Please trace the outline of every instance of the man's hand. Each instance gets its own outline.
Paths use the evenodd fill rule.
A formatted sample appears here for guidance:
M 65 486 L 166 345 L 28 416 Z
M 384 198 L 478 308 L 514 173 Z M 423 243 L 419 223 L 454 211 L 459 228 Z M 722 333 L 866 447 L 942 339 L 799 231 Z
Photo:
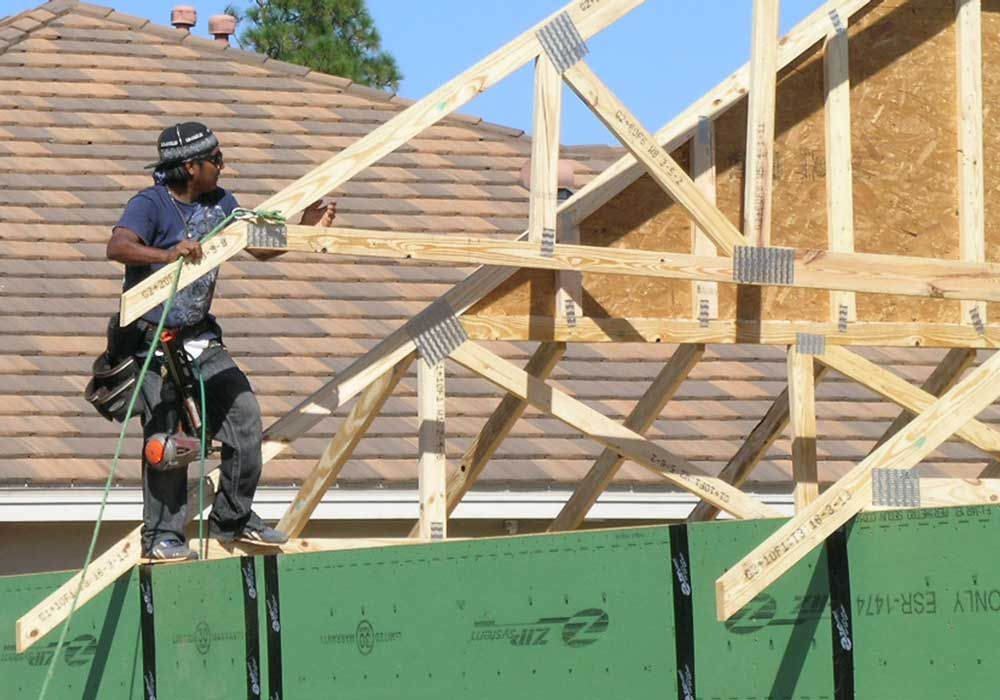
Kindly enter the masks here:
M 182 257 L 191 262 L 197 263 L 203 258 L 203 252 L 199 242 L 191 240 L 183 240 L 168 251 L 168 263 L 172 263 Z
M 326 227 L 331 227 L 336 216 L 336 201 L 325 203 L 322 199 L 314 202 L 302 212 L 299 225 Z M 250 253 L 258 260 L 265 261 L 273 259 L 284 254 L 284 251 L 255 250 Z
M 336 215 L 337 202 L 334 201 L 324 204 L 323 200 L 318 200 L 303 211 L 300 221 L 300 225 L 326 227 L 331 227 Z

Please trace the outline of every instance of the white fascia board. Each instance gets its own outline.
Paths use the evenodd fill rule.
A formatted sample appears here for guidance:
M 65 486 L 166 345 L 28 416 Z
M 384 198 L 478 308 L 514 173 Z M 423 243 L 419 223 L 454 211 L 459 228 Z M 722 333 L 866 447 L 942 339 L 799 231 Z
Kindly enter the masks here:
M 94 521 L 98 514 L 104 489 L 87 487 L 0 487 L 0 522 L 49 522 Z M 395 520 L 416 519 L 418 514 L 417 489 L 400 488 L 345 489 L 335 488 L 328 491 L 313 515 L 313 520 Z M 482 490 L 468 492 L 451 517 L 455 519 L 554 519 L 573 492 L 569 489 L 553 490 Z M 686 518 L 699 499 L 688 493 L 615 490 L 603 494 L 588 514 L 587 521 L 614 520 L 676 520 Z M 111 490 L 104 513 L 104 521 L 135 522 L 141 520 L 142 490 L 136 487 L 122 487 Z M 257 492 L 254 504 L 255 511 L 265 520 L 277 520 L 282 516 L 298 489 L 261 487 Z M 790 494 L 751 494 L 788 517 L 794 513 L 793 499 Z

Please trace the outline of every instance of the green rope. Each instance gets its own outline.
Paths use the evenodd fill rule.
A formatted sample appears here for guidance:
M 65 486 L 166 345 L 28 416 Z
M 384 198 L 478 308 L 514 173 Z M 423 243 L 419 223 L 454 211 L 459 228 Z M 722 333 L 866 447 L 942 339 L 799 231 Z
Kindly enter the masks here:
M 125 442 L 128 424 L 132 417 L 135 406 L 159 342 L 161 334 L 177 293 L 183 266 L 189 262 L 182 257 L 174 275 L 168 297 L 163 306 L 163 310 L 155 335 L 137 379 L 136 384 L 129 402 L 104 490 L 96 522 L 69 613 L 64 623 L 37 700 L 44 700 L 50 683 L 54 675 L 56 662 L 64 647 L 69 628 L 76 611 L 88 569 L 92 561 L 110 491 Z M 198 242 L 205 243 L 225 228 L 235 219 L 247 220 L 252 218 L 281 223 L 287 220 L 277 211 L 257 211 L 241 208 L 237 208 Z M 203 380 L 199 371 L 202 395 L 202 419 L 201 476 L 199 487 L 199 507 L 203 511 L 204 470 L 205 464 L 205 397 Z M 199 513 L 199 535 L 203 544 L 202 529 L 203 517 Z

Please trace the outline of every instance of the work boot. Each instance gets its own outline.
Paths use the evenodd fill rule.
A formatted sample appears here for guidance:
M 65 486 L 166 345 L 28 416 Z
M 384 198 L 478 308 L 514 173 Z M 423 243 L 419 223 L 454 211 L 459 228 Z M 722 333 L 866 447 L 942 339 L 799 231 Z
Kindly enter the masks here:
M 250 544 L 266 546 L 275 546 L 283 544 L 288 541 L 288 536 L 276 529 L 261 523 L 259 525 L 247 523 L 242 529 L 234 538 L 238 541 Z
M 194 560 L 198 560 L 198 554 L 187 546 L 184 542 L 176 538 L 167 538 L 155 543 L 147 553 L 147 558 L 159 561 L 173 561 Z

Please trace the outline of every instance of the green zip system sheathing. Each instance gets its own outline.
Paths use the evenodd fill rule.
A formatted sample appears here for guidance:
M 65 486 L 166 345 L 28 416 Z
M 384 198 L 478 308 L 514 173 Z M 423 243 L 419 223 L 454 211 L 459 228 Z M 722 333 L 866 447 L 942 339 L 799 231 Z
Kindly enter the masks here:
M 929 699 L 994 697 L 1000 678 L 996 651 L 1000 646 L 1000 510 L 992 506 L 873 513 L 857 518 L 727 623 L 716 622 L 714 579 L 777 528 L 782 521 L 727 522 L 520 537 L 302 555 L 236 559 L 135 570 L 76 614 L 48 697 L 138 700 L 372 698 L 668 698 L 718 700 Z M 0 659 L 0 698 L 35 698 L 55 644 L 44 640 L 21 656 L 7 643 Z M 0 624 L 11 641 L 15 619 L 65 579 L 65 573 L 0 578 Z

